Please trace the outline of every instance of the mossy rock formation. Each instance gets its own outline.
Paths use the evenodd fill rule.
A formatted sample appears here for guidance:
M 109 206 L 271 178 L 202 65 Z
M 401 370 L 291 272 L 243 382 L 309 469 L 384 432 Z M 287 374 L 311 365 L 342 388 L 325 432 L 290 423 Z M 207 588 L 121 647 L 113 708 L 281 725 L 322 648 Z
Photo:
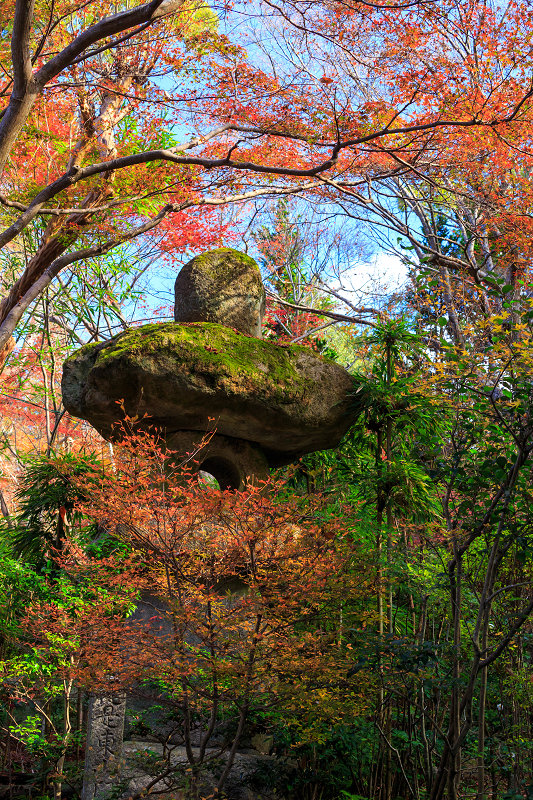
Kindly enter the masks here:
M 175 284 L 175 310 L 174 315 L 176 322 L 210 322 L 225 325 L 256 337 L 261 337 L 261 327 L 265 306 L 265 293 L 259 268 L 255 261 L 247 255 L 230 248 L 219 248 L 197 256 L 187 263 L 178 274 Z
M 206 431 L 215 427 L 218 434 L 254 443 L 262 448 L 271 465 L 287 463 L 306 453 L 336 446 L 351 423 L 350 396 L 354 387 L 352 378 L 342 367 L 301 346 L 284 346 L 243 335 L 229 328 L 213 323 L 161 323 L 129 330 L 106 342 L 84 346 L 65 362 L 62 386 L 65 407 L 73 415 L 86 419 L 106 438 L 113 438 L 113 430 L 124 414 L 142 420 L 139 424 L 160 429 L 167 438 L 177 431 Z

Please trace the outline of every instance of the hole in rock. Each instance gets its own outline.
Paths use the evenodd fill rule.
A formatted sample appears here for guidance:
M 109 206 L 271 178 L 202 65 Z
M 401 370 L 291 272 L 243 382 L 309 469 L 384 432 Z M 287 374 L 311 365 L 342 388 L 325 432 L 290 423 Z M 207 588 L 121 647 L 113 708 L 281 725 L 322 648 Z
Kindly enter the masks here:
M 240 488 L 241 484 L 241 477 L 237 468 L 232 462 L 225 458 L 218 456 L 213 456 L 208 458 L 200 465 L 200 474 L 202 482 L 215 488 L 219 487 L 222 490 L 236 490 Z M 203 475 L 205 477 L 202 481 Z

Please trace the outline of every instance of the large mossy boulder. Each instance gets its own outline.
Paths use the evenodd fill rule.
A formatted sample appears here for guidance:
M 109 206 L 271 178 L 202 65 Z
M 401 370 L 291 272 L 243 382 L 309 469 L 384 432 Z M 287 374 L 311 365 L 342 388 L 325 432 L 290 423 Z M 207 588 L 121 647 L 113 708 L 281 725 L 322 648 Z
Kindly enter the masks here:
M 289 462 L 308 452 L 336 446 L 352 421 L 350 408 L 353 379 L 343 368 L 302 346 L 286 346 L 246 336 L 226 327 L 211 323 L 176 324 L 166 323 L 148 325 L 127 331 L 106 342 L 84 346 L 65 362 L 62 386 L 65 407 L 72 414 L 87 420 L 106 438 L 113 438 L 124 413 L 139 420 L 142 426 L 159 428 L 166 437 L 177 431 L 204 431 L 216 428 L 217 433 L 255 443 L 261 447 L 272 465 Z
M 262 318 L 265 310 L 265 293 L 259 268 L 256 262 L 248 255 L 229 248 L 219 248 L 194 257 L 182 268 L 175 281 L 175 309 L 174 316 L 176 322 L 210 322 L 225 325 L 256 337 L 261 337 Z

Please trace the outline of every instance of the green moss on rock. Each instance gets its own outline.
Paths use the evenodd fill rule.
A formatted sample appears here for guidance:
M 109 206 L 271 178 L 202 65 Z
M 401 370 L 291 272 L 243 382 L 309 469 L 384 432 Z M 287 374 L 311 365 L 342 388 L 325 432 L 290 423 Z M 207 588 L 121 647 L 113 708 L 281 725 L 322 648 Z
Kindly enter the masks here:
M 64 366 L 63 393 L 65 405 L 70 412 L 89 421 L 105 436 L 111 436 L 113 425 L 121 418 L 120 402 L 129 416 L 146 417 L 147 422 L 171 432 L 179 430 L 209 430 L 213 418 L 219 433 L 257 443 L 270 451 L 296 455 L 336 444 L 350 424 L 349 396 L 354 381 L 344 369 L 302 346 L 283 346 L 241 334 L 229 328 L 213 323 L 162 323 L 129 330 L 107 342 L 83 347 L 66 361 Z
M 211 274 L 213 278 L 225 283 L 234 279 L 236 271 L 239 274 L 246 273 L 250 275 L 250 279 L 254 281 L 258 287 L 262 287 L 262 280 L 259 268 L 256 261 L 247 254 L 228 247 L 221 247 L 201 254 L 194 257 L 189 263 L 193 263 L 202 271 Z
M 166 361 L 173 368 L 179 355 L 180 369 L 187 370 L 191 375 L 216 374 L 219 379 L 237 380 L 241 386 L 248 384 L 252 392 L 271 391 L 293 395 L 304 389 L 306 384 L 312 384 L 311 379 L 301 375 L 297 369 L 298 359 L 308 355 L 309 350 L 301 346 L 282 347 L 270 342 L 241 335 L 229 328 L 212 323 L 192 323 L 186 324 L 165 323 L 144 326 L 127 332 L 119 337 L 111 348 L 99 349 L 95 363 L 96 367 L 105 363 L 133 357 L 139 364 L 149 367 L 154 358 L 161 367 Z

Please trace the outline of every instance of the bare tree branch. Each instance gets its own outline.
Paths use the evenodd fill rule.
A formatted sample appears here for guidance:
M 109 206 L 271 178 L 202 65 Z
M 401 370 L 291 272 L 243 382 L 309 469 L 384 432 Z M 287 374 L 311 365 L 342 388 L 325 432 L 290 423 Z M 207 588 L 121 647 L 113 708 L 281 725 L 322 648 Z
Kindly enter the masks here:
M 367 319 L 359 317 L 353 317 L 321 309 L 317 309 L 302 305 L 293 304 L 280 298 L 271 292 L 267 292 L 267 296 L 274 300 L 278 304 L 297 310 L 310 313 L 317 316 L 321 316 L 340 322 L 345 322 L 353 324 L 360 324 L 367 325 L 371 327 L 376 327 L 376 324 Z

